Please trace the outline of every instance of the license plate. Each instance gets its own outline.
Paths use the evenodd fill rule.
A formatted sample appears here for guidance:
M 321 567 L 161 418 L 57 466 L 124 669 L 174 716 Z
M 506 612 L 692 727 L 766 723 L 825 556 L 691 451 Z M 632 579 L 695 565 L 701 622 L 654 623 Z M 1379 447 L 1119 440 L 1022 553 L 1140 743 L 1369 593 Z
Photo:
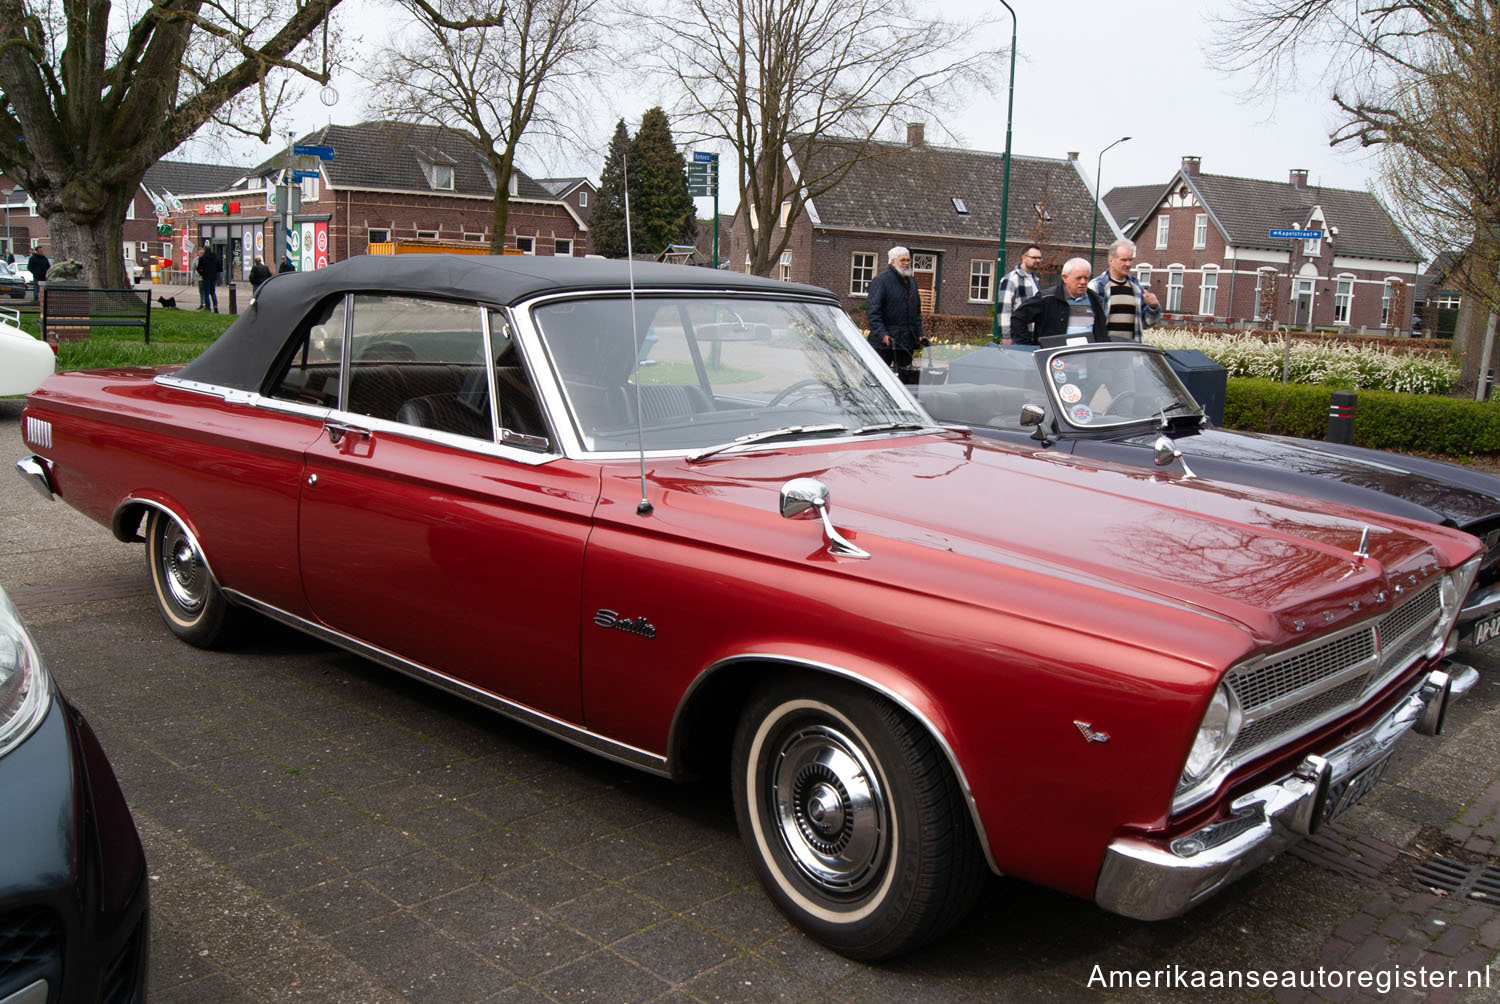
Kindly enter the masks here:
M 1390 758 L 1386 756 L 1342 781 L 1336 783 L 1331 788 L 1325 810 L 1325 821 L 1332 822 L 1372 791 L 1386 768 Z
M 1500 637 L 1500 612 L 1476 622 L 1470 638 L 1469 644 L 1475 647 L 1485 644 Z

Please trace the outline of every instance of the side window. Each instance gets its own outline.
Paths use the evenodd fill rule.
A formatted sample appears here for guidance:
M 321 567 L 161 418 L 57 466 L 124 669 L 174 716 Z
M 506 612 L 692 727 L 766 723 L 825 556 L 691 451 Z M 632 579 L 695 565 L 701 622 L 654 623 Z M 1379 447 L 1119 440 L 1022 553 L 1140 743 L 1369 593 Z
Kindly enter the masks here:
M 502 443 L 534 449 L 548 449 L 550 442 L 535 390 L 516 345 L 506 314 L 492 310 L 489 315 L 491 345 L 494 357 L 495 391 L 499 409 Z
M 289 347 L 287 357 L 265 392 L 269 397 L 329 408 L 338 408 L 339 374 L 345 323 L 345 301 L 341 295 L 323 303 L 298 330 L 298 334 Z
M 494 437 L 480 312 L 477 306 L 423 298 L 361 294 L 354 297 L 350 341 L 349 394 L 345 411 L 422 428 L 492 441 Z

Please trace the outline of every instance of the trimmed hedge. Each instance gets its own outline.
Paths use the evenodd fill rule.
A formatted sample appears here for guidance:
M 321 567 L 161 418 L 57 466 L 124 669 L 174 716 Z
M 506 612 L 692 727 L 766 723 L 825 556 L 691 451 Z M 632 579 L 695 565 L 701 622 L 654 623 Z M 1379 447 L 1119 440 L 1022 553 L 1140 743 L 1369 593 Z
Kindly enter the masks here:
M 1500 403 L 1374 390 L 1358 391 L 1354 433 L 1355 444 L 1363 447 L 1441 454 L 1457 459 L 1500 452 Z M 1287 384 L 1257 378 L 1234 378 L 1227 381 L 1224 425 L 1229 428 L 1322 440 L 1326 436 L 1331 392 L 1336 388 L 1315 385 Z

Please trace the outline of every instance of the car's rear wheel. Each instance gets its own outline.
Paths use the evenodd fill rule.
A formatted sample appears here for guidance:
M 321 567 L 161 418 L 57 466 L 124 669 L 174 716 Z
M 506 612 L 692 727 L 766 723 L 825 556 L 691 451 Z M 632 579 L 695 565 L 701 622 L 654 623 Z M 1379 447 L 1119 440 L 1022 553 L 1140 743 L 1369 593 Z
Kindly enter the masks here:
M 214 580 L 196 540 L 173 515 L 153 509 L 147 517 L 146 532 L 147 553 L 154 593 L 160 613 L 168 626 L 178 637 L 198 647 L 209 648 L 228 642 L 237 622 L 236 612 Z
M 733 780 L 736 814 L 756 868 L 773 901 L 802 929 L 839 952 L 858 959 L 877 959 L 908 951 L 940 935 L 961 920 L 976 900 L 985 870 L 964 798 L 935 740 L 910 716 L 880 696 L 834 680 L 800 678 L 762 687 L 744 711 L 734 743 Z

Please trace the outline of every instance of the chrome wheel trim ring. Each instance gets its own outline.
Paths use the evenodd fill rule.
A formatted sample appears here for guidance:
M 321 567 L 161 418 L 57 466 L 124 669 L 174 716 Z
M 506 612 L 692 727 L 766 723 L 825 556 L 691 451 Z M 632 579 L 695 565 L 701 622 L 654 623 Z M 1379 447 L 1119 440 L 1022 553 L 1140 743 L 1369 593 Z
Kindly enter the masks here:
M 187 613 L 197 613 L 203 606 L 207 593 L 207 569 L 192 537 L 174 519 L 162 517 L 167 523 L 160 532 L 159 564 L 165 586 L 173 602 Z
M 855 896 L 878 878 L 889 855 L 889 808 L 874 768 L 862 748 L 848 736 L 834 728 L 822 724 L 805 726 L 787 734 L 769 758 L 767 780 L 777 833 L 782 844 L 803 878 L 827 894 L 839 897 Z

